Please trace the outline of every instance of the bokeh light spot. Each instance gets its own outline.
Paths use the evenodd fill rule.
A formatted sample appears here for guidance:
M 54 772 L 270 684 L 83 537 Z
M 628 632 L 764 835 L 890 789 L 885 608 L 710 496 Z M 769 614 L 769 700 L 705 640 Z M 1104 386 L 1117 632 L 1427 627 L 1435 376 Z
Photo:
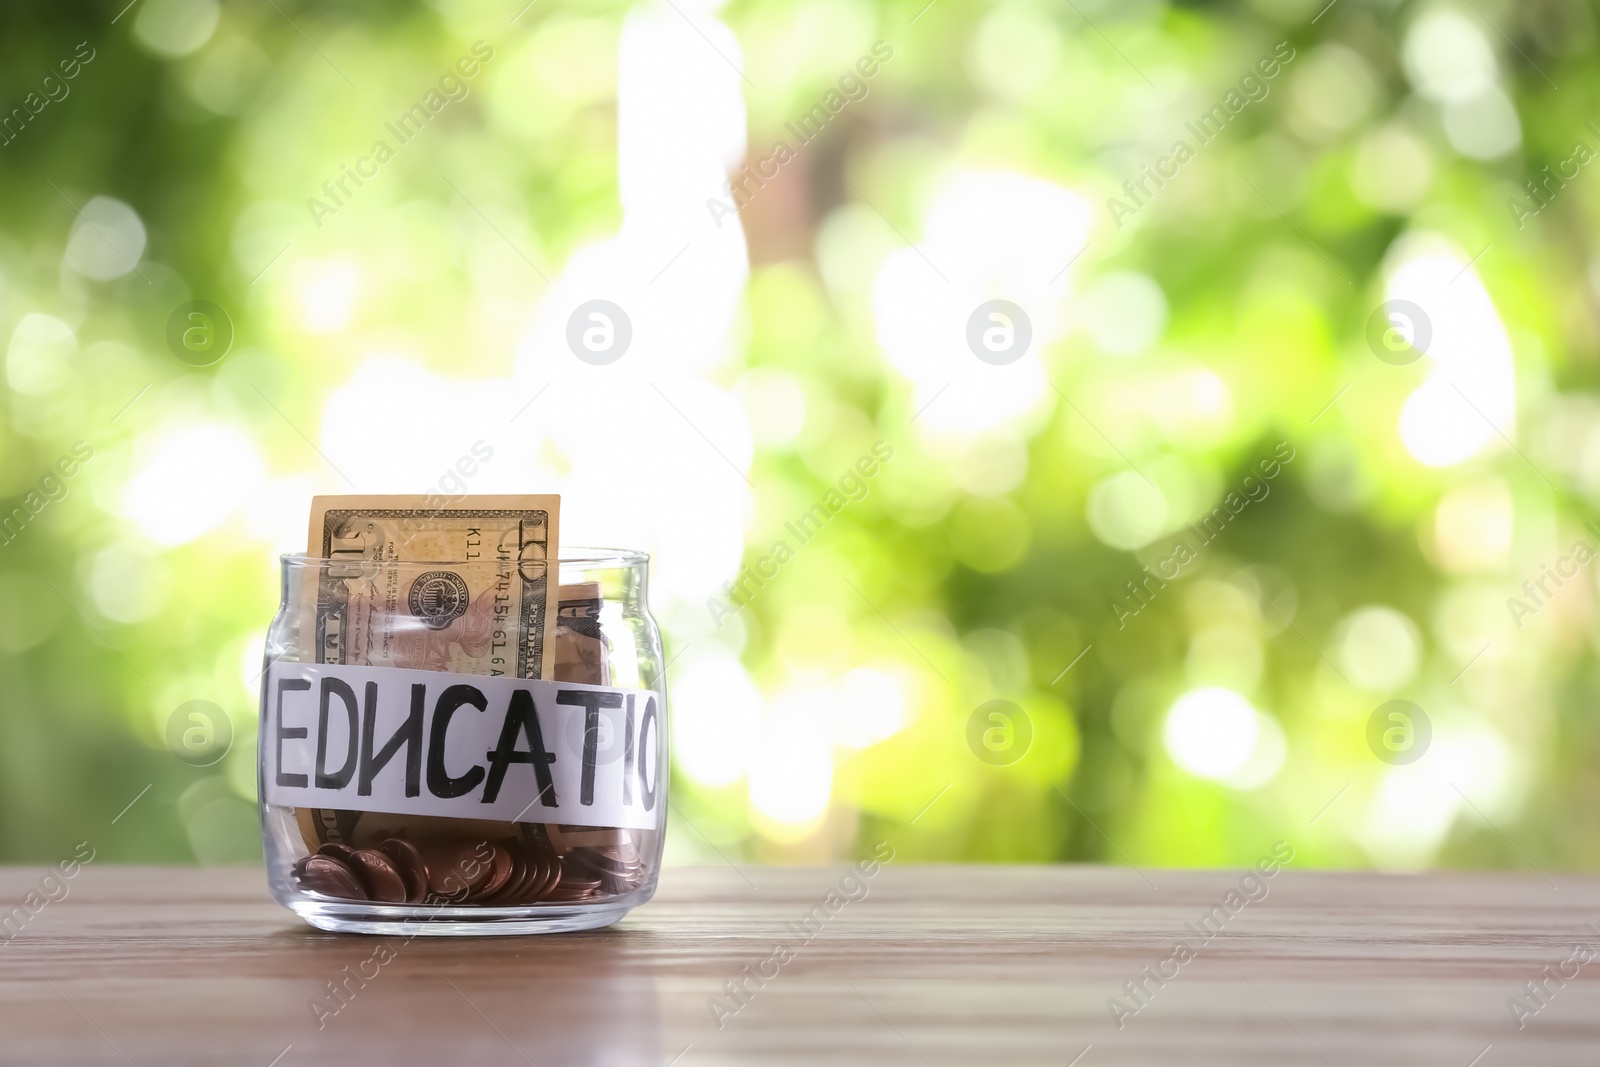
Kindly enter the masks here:
M 1095 536 L 1111 547 L 1131 551 L 1145 546 L 1155 539 L 1164 529 L 1168 519 L 1168 504 L 1162 492 L 1141 474 L 1133 471 L 1123 471 L 1103 479 L 1090 490 L 1087 502 L 1087 521 Z
M 1207 687 L 1185 693 L 1172 706 L 1164 723 L 1163 738 L 1167 753 L 1179 767 L 1196 776 L 1221 780 L 1244 768 L 1254 755 L 1261 732 L 1258 712 L 1242 695 L 1228 688 Z
M 1342 669 L 1354 684 L 1370 690 L 1392 690 L 1403 686 L 1413 678 L 1417 670 L 1421 654 L 1419 630 L 1408 617 L 1390 607 L 1371 605 L 1360 608 L 1346 616 L 1339 625 L 1338 659 Z

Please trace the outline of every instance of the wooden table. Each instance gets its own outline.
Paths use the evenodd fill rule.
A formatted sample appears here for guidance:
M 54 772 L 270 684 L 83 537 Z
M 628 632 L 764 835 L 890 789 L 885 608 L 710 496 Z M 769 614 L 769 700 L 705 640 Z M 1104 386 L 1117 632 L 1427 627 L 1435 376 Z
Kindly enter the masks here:
M 229 1064 L 257 1067 L 355 1063 L 697 1065 L 769 1062 L 957 1065 L 1264 1064 L 1485 1066 L 1600 1063 L 1600 962 L 1567 963 L 1579 943 L 1599 948 L 1600 879 L 1553 875 L 1557 889 L 1538 876 L 1438 874 L 1412 877 L 1285 871 L 1267 883 L 1268 895 L 1229 913 L 1224 904 L 1241 873 L 1093 868 L 884 867 L 831 913 L 826 905 L 846 869 L 669 868 L 655 901 L 608 931 L 543 937 L 403 940 L 316 933 L 268 899 L 259 869 L 119 868 L 92 864 L 0 950 L 0 1064 Z M 319 1024 L 310 1003 L 370 960 L 386 939 L 394 956 Z M 0 871 L 0 902 L 20 904 L 41 872 L 16 867 Z M 1537 1013 L 1521 987 L 1548 965 L 1578 976 L 1549 990 Z M 742 1006 L 723 987 L 746 969 L 773 977 L 746 981 Z M 1146 977 L 1142 1005 L 1123 988 L 1148 964 L 1164 984 Z M 1221 931 L 1204 942 L 1187 928 L 1209 914 Z M 1192 960 L 1170 963 L 1177 938 L 1199 947 Z M 1521 994 L 1529 1008 L 1520 1030 L 1506 1002 Z M 1112 997 L 1124 1004 L 1120 1030 L 1107 1007 Z M 815 908 L 810 941 L 795 928 Z

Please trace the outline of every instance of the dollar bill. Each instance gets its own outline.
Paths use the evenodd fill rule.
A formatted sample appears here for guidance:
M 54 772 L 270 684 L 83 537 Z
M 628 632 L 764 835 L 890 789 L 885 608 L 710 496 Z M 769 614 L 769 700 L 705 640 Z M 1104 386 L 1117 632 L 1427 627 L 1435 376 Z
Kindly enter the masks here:
M 476 496 L 442 507 L 429 506 L 421 496 L 343 496 L 313 498 L 308 553 L 333 562 L 318 574 L 315 630 L 318 662 L 398 666 L 525 678 L 547 678 L 556 625 L 559 498 L 555 496 Z M 407 589 L 399 572 L 362 567 L 369 562 L 440 563 L 440 568 L 406 574 Z
M 559 617 L 555 647 L 555 677 L 561 680 L 610 685 L 608 649 L 599 623 L 603 601 L 599 583 L 575 583 L 561 587 L 558 612 Z M 562 855 L 581 847 L 616 848 L 631 840 L 628 830 L 546 824 L 545 831 L 554 848 Z
M 599 583 L 586 582 L 560 586 L 556 635 L 553 644 L 553 679 L 600 685 L 610 685 L 610 678 L 606 642 L 600 627 L 600 617 L 603 600 Z
M 312 499 L 307 554 L 332 561 L 315 573 L 316 589 L 306 594 L 316 613 L 305 632 L 315 635 L 315 662 L 384 666 L 535 679 L 555 676 L 558 614 L 559 496 L 475 496 L 438 507 L 433 496 L 321 496 Z M 328 841 L 355 842 L 363 812 L 300 808 L 296 817 L 311 850 Z M 426 569 L 400 571 L 368 565 L 381 562 L 425 563 Z M 574 604 L 575 615 L 587 615 L 587 609 Z

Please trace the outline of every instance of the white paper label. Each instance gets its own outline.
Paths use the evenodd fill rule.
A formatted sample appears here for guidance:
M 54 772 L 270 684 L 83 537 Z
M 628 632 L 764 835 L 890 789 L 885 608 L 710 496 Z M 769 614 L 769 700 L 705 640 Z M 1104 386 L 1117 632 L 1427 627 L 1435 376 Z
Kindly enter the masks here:
M 263 786 L 268 803 L 287 806 L 606 827 L 653 828 L 661 822 L 664 704 L 660 694 L 647 690 L 375 666 L 277 662 L 267 672 L 260 743 Z

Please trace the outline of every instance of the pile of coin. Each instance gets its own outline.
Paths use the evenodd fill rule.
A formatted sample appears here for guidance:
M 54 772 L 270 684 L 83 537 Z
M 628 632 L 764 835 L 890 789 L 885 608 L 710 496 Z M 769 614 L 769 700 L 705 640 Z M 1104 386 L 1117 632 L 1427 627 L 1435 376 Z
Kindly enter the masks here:
M 637 846 L 629 839 L 625 839 L 617 845 L 576 847 L 567 856 L 567 866 L 584 872 L 594 878 L 601 894 L 612 895 L 626 893 L 638 885 L 642 877 L 643 865 Z
M 374 849 L 355 849 L 343 844 L 332 842 L 323 844 L 316 853 L 302 858 L 294 866 L 293 873 L 301 888 L 330 897 L 391 903 L 422 903 L 426 898 L 429 886 L 425 861 L 416 847 L 402 838 L 389 838 Z
M 615 845 L 573 846 L 562 856 L 539 825 L 520 824 L 521 836 L 473 840 L 461 836 L 427 838 L 415 844 L 401 836 L 386 837 L 373 848 L 355 848 L 330 841 L 296 863 L 292 871 L 301 889 L 338 899 L 407 904 L 435 903 L 500 907 L 547 903 L 578 903 L 626 893 L 639 886 L 644 868 L 637 846 L 629 839 Z

